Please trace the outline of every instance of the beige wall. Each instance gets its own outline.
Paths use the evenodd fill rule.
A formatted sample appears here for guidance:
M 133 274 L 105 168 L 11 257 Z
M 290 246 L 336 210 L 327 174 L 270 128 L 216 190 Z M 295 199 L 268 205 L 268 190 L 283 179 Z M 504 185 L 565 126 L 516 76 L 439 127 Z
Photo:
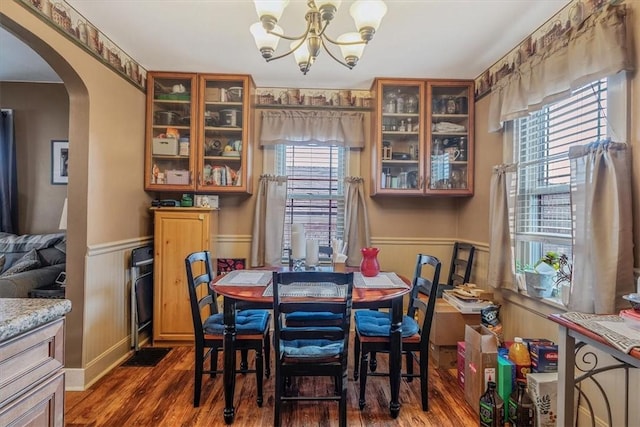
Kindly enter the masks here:
M 19 207 L 18 234 L 34 234 L 59 232 L 58 228 L 63 205 L 67 192 L 67 185 L 51 185 L 51 157 L 52 153 L 51 140 L 68 140 L 69 112 L 69 97 L 63 84 L 19 83 L 0 82 L 0 107 L 14 109 L 14 118 L 18 179 L 18 203 Z
M 67 264 L 68 281 L 67 296 L 73 303 L 73 310 L 68 316 L 66 350 L 66 365 L 70 368 L 85 368 L 91 361 L 86 358 L 85 341 L 96 334 L 94 318 L 103 314 L 98 310 L 85 311 L 85 301 L 96 301 L 97 307 L 110 303 L 110 293 L 93 294 L 85 291 L 92 280 L 92 271 L 86 265 L 89 248 L 107 243 L 136 241 L 152 233 L 147 209 L 150 197 L 141 189 L 143 180 L 145 95 L 84 50 L 38 18 L 17 2 L 3 0 L 0 4 L 0 24 L 28 44 L 48 62 L 62 79 L 69 94 L 68 113 L 68 134 L 70 146 L 69 181 L 67 188 L 69 198 Z M 120 280 L 112 285 L 121 289 L 124 285 L 126 262 L 123 258 L 121 265 Z M 115 347 L 127 339 L 126 335 L 103 344 L 106 348 Z

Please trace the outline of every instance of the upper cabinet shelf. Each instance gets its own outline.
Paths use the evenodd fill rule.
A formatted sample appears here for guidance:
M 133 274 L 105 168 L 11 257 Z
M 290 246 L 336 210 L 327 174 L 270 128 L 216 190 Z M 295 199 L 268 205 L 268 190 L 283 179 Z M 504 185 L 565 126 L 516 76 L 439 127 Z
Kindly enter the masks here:
M 255 86 L 251 77 L 247 75 L 231 75 L 152 72 L 148 74 L 147 115 L 147 134 L 145 164 L 145 189 L 155 191 L 216 193 L 251 193 L 251 149 L 249 130 L 252 120 L 252 102 L 255 98 Z
M 372 155 L 372 195 L 411 196 L 440 195 L 445 196 L 473 196 L 473 112 L 473 81 L 459 80 L 375 79 L 372 89 L 375 99 L 375 107 L 372 121 L 375 144 Z

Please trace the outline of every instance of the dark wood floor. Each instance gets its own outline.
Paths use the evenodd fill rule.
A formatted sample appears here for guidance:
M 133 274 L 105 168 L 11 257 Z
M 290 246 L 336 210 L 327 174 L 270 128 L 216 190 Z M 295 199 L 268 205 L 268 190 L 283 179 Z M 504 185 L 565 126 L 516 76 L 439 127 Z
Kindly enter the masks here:
M 65 426 L 69 427 L 100 426 L 225 426 L 222 415 L 224 406 L 223 381 L 221 374 L 214 379 L 204 378 L 200 408 L 192 407 L 194 354 L 192 347 L 175 347 L 156 367 L 117 367 L 85 392 L 66 392 Z M 402 380 L 400 392 L 401 412 L 397 419 L 391 419 L 388 409 L 389 395 L 387 377 L 369 377 L 367 384 L 367 405 L 363 411 L 358 410 L 359 382 L 353 381 L 350 369 L 348 391 L 349 395 L 348 426 L 385 426 L 414 427 L 423 426 L 454 427 L 479 425 L 477 416 L 465 401 L 463 393 L 452 374 L 445 370 L 430 369 L 430 411 L 421 411 L 419 383 L 417 379 L 410 383 Z M 236 417 L 234 426 L 265 426 L 273 424 L 273 377 L 264 381 L 264 405 L 260 409 L 256 403 L 255 374 L 238 375 L 236 385 Z M 284 406 L 283 426 L 320 427 L 337 426 L 337 402 L 293 402 Z M 304 391 L 308 387 L 325 388 L 332 387 L 331 381 L 306 379 L 298 384 Z M 379 367 L 386 367 L 386 356 L 379 355 Z

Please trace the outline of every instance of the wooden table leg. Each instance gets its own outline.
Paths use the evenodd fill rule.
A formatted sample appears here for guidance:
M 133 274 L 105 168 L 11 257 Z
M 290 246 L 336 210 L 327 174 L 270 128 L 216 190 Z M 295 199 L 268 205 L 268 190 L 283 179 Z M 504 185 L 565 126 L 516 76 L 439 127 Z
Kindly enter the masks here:
M 395 298 L 392 302 L 392 320 L 390 330 L 389 376 L 391 397 L 390 404 L 390 414 L 395 419 L 399 414 L 400 410 L 399 397 L 399 393 L 401 378 L 402 354 L 402 298 Z
M 235 412 L 233 404 L 234 402 L 236 353 L 235 349 L 236 327 L 236 303 L 235 299 L 224 297 L 224 321 L 225 325 L 224 334 L 224 366 L 223 370 L 225 406 L 224 411 L 224 419 L 226 424 L 231 424 L 234 420 Z
M 560 324 L 558 339 L 559 354 L 558 361 L 558 399 L 557 403 L 558 425 L 570 426 L 574 426 L 574 404 L 575 348 L 575 338 L 570 335 L 568 328 Z

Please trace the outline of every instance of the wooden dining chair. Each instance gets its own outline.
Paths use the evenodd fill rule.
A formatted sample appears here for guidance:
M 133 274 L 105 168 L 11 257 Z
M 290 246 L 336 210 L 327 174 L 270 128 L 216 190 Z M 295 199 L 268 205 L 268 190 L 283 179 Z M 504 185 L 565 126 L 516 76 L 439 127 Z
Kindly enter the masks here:
M 209 251 L 193 252 L 185 258 L 188 289 L 194 330 L 195 348 L 195 364 L 194 407 L 199 407 L 203 375 L 208 374 L 212 377 L 224 371 L 217 369 L 218 352 L 223 351 L 223 342 L 224 324 L 223 313 L 219 313 L 217 301 L 217 295 L 210 285 L 213 278 L 213 271 Z M 258 309 L 238 310 L 236 317 L 236 349 L 241 351 L 242 359 L 238 373 L 256 373 L 257 389 L 257 405 L 262 407 L 263 399 L 263 376 L 270 377 L 270 310 Z M 247 364 L 247 354 L 249 350 L 255 350 L 255 369 L 249 370 Z M 205 370 L 204 364 L 208 357 L 210 361 L 210 369 Z
M 283 403 L 289 401 L 327 400 L 339 402 L 339 426 L 347 427 L 347 370 L 348 350 L 353 284 L 353 273 L 315 272 L 274 272 L 272 282 L 273 292 L 275 375 L 274 426 L 281 427 Z M 294 395 L 288 387 L 294 377 L 325 376 L 335 378 L 335 395 Z M 316 312 L 319 311 L 340 314 L 341 324 L 334 326 L 291 326 L 285 323 L 285 315 L 294 312 Z
M 417 258 L 408 310 L 402 321 L 402 350 L 406 357 L 406 372 L 401 375 L 409 380 L 419 376 L 423 411 L 428 411 L 428 371 L 429 337 L 435 306 L 441 264 L 437 257 L 419 254 Z M 360 391 L 359 406 L 362 411 L 366 403 L 365 398 L 367 375 L 381 375 L 388 376 L 388 373 L 368 372 L 368 355 L 379 352 L 388 353 L 390 350 L 390 335 L 391 322 L 390 313 L 371 310 L 360 310 L 355 313 L 354 376 L 356 381 L 360 375 Z M 419 374 L 414 374 L 413 369 L 414 360 L 419 364 L 420 370 Z M 425 298 L 419 294 L 425 294 L 435 297 Z
M 450 267 L 447 282 L 439 285 L 438 295 L 441 296 L 443 290 L 456 288 L 455 286 L 464 284 L 469 282 L 471 274 L 476 247 L 474 245 L 462 242 L 455 242 L 453 248 Z

